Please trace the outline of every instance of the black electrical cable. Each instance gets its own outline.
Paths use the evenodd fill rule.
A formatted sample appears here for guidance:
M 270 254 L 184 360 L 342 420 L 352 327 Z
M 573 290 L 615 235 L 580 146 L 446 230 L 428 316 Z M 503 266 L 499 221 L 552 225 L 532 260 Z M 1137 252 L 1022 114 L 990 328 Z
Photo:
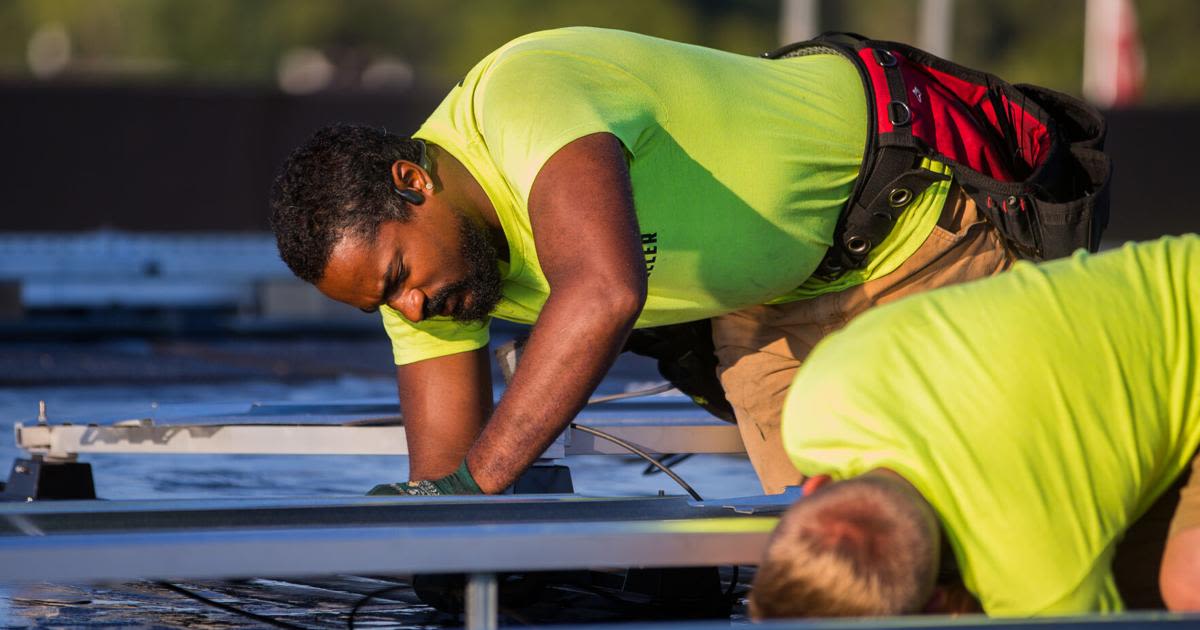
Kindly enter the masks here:
M 156 582 L 158 586 L 213 607 L 273 626 L 293 630 L 308 630 L 305 627 L 254 613 L 226 604 L 214 600 L 169 582 Z
M 675 481 L 697 501 L 703 501 L 700 495 L 688 484 L 670 469 L 668 465 L 661 462 L 642 450 L 626 441 L 589 426 L 572 423 L 571 427 L 610 441 L 623 447 L 648 461 L 650 465 L 660 470 L 669 476 Z M 734 564 L 729 586 L 725 594 L 725 599 L 732 600 L 737 585 L 740 572 L 740 567 Z M 670 465 L 677 464 L 688 458 L 692 454 L 672 454 L 663 459 L 673 459 Z M 643 474 L 648 474 L 652 469 L 649 466 Z
M 740 566 L 738 565 L 733 565 L 729 587 L 725 594 L 725 598 L 732 603 L 734 591 L 738 582 Z
M 393 591 L 410 588 L 409 584 L 398 584 L 372 591 L 364 595 L 352 608 L 347 621 L 347 626 L 349 630 L 353 630 L 355 626 L 355 620 L 360 609 L 373 599 L 380 596 Z
M 660 460 L 667 467 L 672 468 L 692 457 L 693 453 L 676 453 L 674 454 L 664 454 Z M 658 474 L 658 470 L 652 465 L 647 465 L 642 472 L 643 476 Z
M 687 483 L 669 468 L 644 451 L 630 443 L 617 437 L 586 425 L 571 423 L 571 427 L 609 441 L 623 447 L 646 460 L 667 475 L 678 484 L 697 501 L 703 501 L 702 497 Z

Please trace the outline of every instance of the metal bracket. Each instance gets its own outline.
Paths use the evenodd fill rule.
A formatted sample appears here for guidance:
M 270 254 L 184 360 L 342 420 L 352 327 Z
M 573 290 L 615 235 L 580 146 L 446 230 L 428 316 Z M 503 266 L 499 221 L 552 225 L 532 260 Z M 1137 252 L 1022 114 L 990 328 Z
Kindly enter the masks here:
M 29 501 L 45 499 L 96 499 L 94 483 L 90 464 L 71 461 L 60 462 L 50 461 L 35 456 L 31 459 L 15 459 L 8 481 L 0 492 L 0 501 Z
M 496 573 L 476 573 L 468 576 L 465 597 L 465 629 L 470 630 L 495 630 L 498 626 L 498 586 Z

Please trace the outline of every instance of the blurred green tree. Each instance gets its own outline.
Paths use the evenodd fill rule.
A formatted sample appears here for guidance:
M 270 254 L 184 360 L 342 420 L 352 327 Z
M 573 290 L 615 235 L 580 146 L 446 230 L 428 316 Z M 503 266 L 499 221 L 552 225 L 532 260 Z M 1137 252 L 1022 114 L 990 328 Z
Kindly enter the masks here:
M 303 49 L 322 52 L 333 68 L 330 89 L 355 87 L 370 60 L 384 57 L 408 64 L 420 85 L 442 91 L 477 60 L 512 37 L 532 31 L 570 25 L 588 25 L 623 29 L 752 55 L 777 46 L 780 0 L 609 0 L 605 2 L 557 2 L 546 0 L 465 0 L 449 3 L 379 0 L 332 2 L 325 0 L 11 0 L 0 4 L 0 79 L 26 79 L 33 75 L 31 57 L 47 58 L 40 76 L 96 81 L 167 81 L 271 87 L 278 84 L 281 61 L 292 51 Z M 953 59 L 1012 80 L 1038 83 L 1076 94 L 1081 90 L 1084 0 L 957 0 L 954 6 Z M 1200 2 L 1189 0 L 1137 0 L 1137 5 L 1148 66 L 1145 101 L 1158 104 L 1200 101 Z M 820 0 L 821 28 L 855 31 L 883 39 L 914 41 L 919 0 Z

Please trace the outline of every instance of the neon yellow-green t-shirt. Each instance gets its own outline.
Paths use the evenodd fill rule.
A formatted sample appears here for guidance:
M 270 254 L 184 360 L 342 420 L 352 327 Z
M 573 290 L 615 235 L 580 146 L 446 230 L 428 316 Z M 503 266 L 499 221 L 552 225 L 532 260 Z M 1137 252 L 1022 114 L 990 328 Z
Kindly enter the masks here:
M 891 468 L 914 484 L 938 512 L 967 584 L 989 614 L 1019 616 L 1122 609 L 1110 570 L 1114 547 L 1126 529 L 1185 468 L 1200 442 L 1200 321 L 1200 239 L 1193 235 L 1133 245 L 1100 255 L 1084 254 L 1038 266 L 1022 262 L 1005 275 L 918 295 L 866 313 L 818 346 L 799 371 L 785 403 L 783 427 L 786 450 L 801 472 L 845 478 L 879 467 Z
M 636 326 L 643 327 L 697 320 L 758 304 L 790 301 L 880 276 L 894 269 L 917 248 L 933 228 L 949 183 L 935 185 L 905 211 L 890 237 L 875 250 L 866 268 L 827 286 L 806 282 L 831 243 L 834 226 L 857 177 L 866 140 L 867 110 L 860 78 L 849 61 L 831 53 L 783 60 L 765 60 L 618 31 L 590 28 L 567 28 L 531 34 L 512 41 L 479 62 L 413 136 L 438 144 L 459 159 L 478 181 L 495 207 L 508 243 L 510 261 L 502 265 L 503 297 L 493 316 L 533 324 L 549 292 L 531 232 L 527 203 L 533 181 L 546 161 L 567 143 L 592 133 L 610 132 L 626 149 L 648 276 L 648 298 Z M 381 308 L 398 365 L 486 346 L 487 324 L 466 325 L 436 318 L 413 324 L 392 309 Z

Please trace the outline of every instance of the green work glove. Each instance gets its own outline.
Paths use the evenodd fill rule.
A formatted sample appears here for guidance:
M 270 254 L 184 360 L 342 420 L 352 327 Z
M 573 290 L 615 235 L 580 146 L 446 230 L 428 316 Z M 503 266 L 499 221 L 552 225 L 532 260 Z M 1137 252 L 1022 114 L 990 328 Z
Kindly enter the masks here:
M 484 494 L 472 477 L 464 460 L 456 471 L 442 478 L 435 480 L 422 480 L 399 483 L 379 484 L 367 492 L 368 496 L 377 495 L 437 496 L 450 495 Z

